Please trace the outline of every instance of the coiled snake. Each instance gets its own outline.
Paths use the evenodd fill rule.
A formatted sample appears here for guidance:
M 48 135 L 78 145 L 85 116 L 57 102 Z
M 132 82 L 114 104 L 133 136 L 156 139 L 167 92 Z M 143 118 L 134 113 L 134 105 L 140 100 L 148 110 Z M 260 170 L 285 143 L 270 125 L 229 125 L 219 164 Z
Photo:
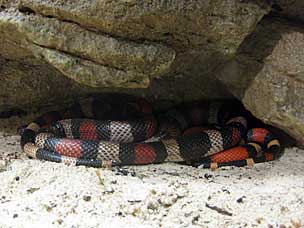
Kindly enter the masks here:
M 185 162 L 197 165 L 201 167 L 214 169 L 223 166 L 243 166 L 278 159 L 281 155 L 281 149 L 279 141 L 265 128 L 255 128 L 247 130 L 246 112 L 240 105 L 232 102 L 225 103 L 217 102 L 198 102 L 182 105 L 168 111 L 153 115 L 151 106 L 145 100 L 128 96 L 108 94 L 95 98 L 90 98 L 67 109 L 60 112 L 49 112 L 39 117 L 22 130 L 21 137 L 21 147 L 28 156 L 38 159 L 69 164 L 96 167 L 103 167 L 123 165 L 140 165 L 167 162 Z M 204 128 L 198 127 L 203 124 Z

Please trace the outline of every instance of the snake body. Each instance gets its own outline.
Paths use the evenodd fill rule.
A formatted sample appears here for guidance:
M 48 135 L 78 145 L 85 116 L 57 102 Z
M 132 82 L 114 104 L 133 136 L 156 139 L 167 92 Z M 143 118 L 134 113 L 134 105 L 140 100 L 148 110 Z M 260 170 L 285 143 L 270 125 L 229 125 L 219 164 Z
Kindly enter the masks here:
M 21 133 L 21 146 L 26 154 L 37 159 L 76 165 L 82 165 L 94 167 L 102 167 L 126 165 L 140 165 L 167 162 L 187 162 L 201 167 L 214 169 L 218 167 L 230 165 L 237 166 L 243 166 L 277 159 L 281 154 L 280 142 L 267 130 L 263 128 L 255 128 L 247 130 L 247 121 L 241 108 L 230 104 L 224 105 L 219 102 L 198 102 L 178 107 L 157 115 L 153 114 L 151 106 L 143 99 L 129 97 L 125 98 L 119 97 L 114 99 L 113 94 L 99 98 L 91 98 L 81 103 L 77 103 L 70 108 L 59 112 L 49 112 L 39 117 L 31 123 Z M 240 144 L 243 138 L 247 143 Z M 208 126 L 204 128 L 198 127 L 202 125 Z

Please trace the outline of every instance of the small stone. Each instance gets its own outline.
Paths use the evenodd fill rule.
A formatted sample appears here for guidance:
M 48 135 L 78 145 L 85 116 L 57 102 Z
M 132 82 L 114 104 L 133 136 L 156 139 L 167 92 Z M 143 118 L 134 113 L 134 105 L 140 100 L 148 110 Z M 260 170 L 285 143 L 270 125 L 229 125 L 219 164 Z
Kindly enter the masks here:
M 115 215 L 120 216 L 122 216 L 124 214 L 120 211 Z
M 111 184 L 117 184 L 117 180 L 113 180 L 112 182 L 111 180 Z
M 31 188 L 27 190 L 27 193 L 34 193 L 34 192 L 39 190 L 41 188 Z
M 256 219 L 257 223 L 260 224 L 261 224 L 264 219 L 265 218 L 259 217 L 257 218 Z
M 115 173 L 115 175 L 127 176 L 129 173 L 129 171 L 124 169 L 117 169 Z
M 91 201 L 91 196 L 87 195 L 85 195 L 84 197 L 83 195 L 83 200 L 89 202 L 87 201 Z
M 158 208 L 159 204 L 158 203 L 153 201 L 149 201 L 147 205 L 147 209 L 154 211 L 156 211 Z
M 213 177 L 213 175 L 206 173 L 204 176 L 207 180 Z
M 227 189 L 223 188 L 222 191 L 228 193 L 226 194 L 230 194 L 230 191 Z
M 13 218 L 17 218 L 18 216 L 19 215 L 15 213 L 13 216 Z
M 200 215 L 198 214 L 193 217 L 191 222 L 193 223 L 191 224 L 195 224 L 199 221 Z
M 243 199 L 247 197 L 245 196 L 240 197 L 242 198 L 237 199 L 237 203 L 243 203 Z
M 49 205 L 44 205 L 45 208 L 47 212 L 51 212 L 53 209 L 53 207 Z

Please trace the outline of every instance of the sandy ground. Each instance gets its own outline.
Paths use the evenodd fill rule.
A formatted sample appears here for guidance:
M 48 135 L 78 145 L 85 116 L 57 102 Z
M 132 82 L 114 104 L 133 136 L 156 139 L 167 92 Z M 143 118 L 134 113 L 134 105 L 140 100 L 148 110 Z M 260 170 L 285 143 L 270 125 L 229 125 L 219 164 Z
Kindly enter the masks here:
M 61 164 L 31 160 L 23 155 L 19 147 L 19 137 L 14 134 L 15 127 L 20 124 L 20 120 L 16 119 L 0 120 L 2 128 L 0 132 L 0 227 L 123 227 L 163 227 L 167 228 L 190 227 L 294 227 L 304 227 L 304 151 L 296 148 L 287 149 L 284 156 L 278 161 L 265 164 L 258 164 L 251 168 L 224 168 L 214 171 L 196 168 L 175 164 L 167 164 L 107 169 L 98 169 L 82 167 L 71 167 Z M 9 127 L 12 122 L 14 127 Z

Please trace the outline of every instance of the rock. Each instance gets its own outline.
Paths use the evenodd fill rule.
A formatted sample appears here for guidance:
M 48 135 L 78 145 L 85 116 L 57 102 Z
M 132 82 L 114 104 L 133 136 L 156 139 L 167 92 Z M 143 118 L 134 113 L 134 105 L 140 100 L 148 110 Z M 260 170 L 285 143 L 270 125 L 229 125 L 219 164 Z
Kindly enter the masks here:
M 65 75 L 73 79 L 78 82 L 94 87 L 134 87 L 126 85 L 125 81 L 131 81 L 131 84 L 137 84 L 137 87 L 148 87 L 149 78 L 155 75 L 159 76 L 165 72 L 169 68 L 175 57 L 175 51 L 158 44 L 139 44 L 129 41 L 130 42 L 123 41 L 83 29 L 79 26 L 73 23 L 63 22 L 53 18 L 49 18 L 33 15 L 25 15 L 19 12 L 11 12 L 2 12 L 0 16 L 2 19 L 1 27 L 7 28 L 18 31 L 17 37 L 20 37 L 20 42 L 34 52 L 34 55 L 40 53 L 45 59 L 49 63 L 59 70 Z M 105 81 L 110 77 L 110 85 Z
M 67 105 L 67 103 L 71 102 L 73 96 L 79 96 L 89 92 L 88 88 L 76 84 L 64 77 L 57 71 L 52 68 L 47 64 L 43 64 L 32 57 L 33 58 L 25 58 L 15 60 L 0 58 L 0 75 L 1 79 L 0 88 L 0 111 L 7 110 L 17 107 L 24 108 L 24 110 L 36 110 L 38 107 L 43 109 L 51 105 L 57 104 L 57 106 Z
M 304 29 L 285 20 L 275 19 L 264 19 L 257 28 L 255 32 L 248 37 L 241 46 L 235 59 L 226 64 L 217 74 L 218 78 L 227 85 L 236 96 L 243 101 L 244 105 L 257 117 L 269 124 L 282 129 L 298 140 L 299 144 L 304 144 L 304 80 L 304 51 Z
M 147 74 L 140 73 L 136 73 L 131 71 L 126 71 L 108 67 L 102 65 L 96 64 L 94 62 L 71 56 L 55 50 L 44 48 L 37 46 L 32 47 L 33 52 L 36 56 L 40 56 L 44 57 L 46 61 L 55 67 L 63 73 L 63 74 L 79 83 L 93 87 L 126 87 L 130 88 L 143 87 L 147 87 L 149 84 L 149 78 Z
M 294 1 L 286 0 L 277 0 L 273 2 L 273 5 L 274 11 L 278 12 L 279 15 L 284 16 L 288 18 L 304 21 L 304 13 L 303 15 L 304 7 L 304 1 L 302 0 L 292 0 Z
M 124 92 L 147 97 L 153 100 L 181 102 L 194 99 L 232 97 L 213 75 L 213 71 L 219 64 L 232 58 L 245 37 L 252 32 L 259 21 L 271 8 L 260 0 L 251 1 L 227 0 L 212 1 L 208 0 L 193 1 L 185 0 L 164 1 L 160 0 L 134 0 L 122 1 L 100 0 L 85 1 L 45 0 L 0 0 L 0 49 L 0 61 L 4 64 L 0 71 L 1 80 L 5 82 L 0 85 L 0 107 L 13 107 L 28 110 L 55 103 L 65 103 L 74 98 L 97 92 Z
M 243 39 L 264 14 L 268 12 L 269 6 L 257 0 L 253 1 L 249 3 L 236 0 L 222 0 L 218 1 L 202 0 L 197 1 L 191 0 L 175 0 L 171 1 L 157 0 L 136 0 L 128 1 L 96 0 L 88 1 L 84 0 L 72 1 L 58 0 L 60 1 L 46 0 L 20 0 L 20 7 L 25 7 L 37 13 L 47 16 L 51 16 L 59 19 L 77 23 L 86 28 L 94 29 L 113 36 L 123 37 L 133 40 L 140 40 L 161 41 L 170 44 L 175 47 L 187 47 L 210 46 L 222 53 L 233 52 L 238 46 Z

